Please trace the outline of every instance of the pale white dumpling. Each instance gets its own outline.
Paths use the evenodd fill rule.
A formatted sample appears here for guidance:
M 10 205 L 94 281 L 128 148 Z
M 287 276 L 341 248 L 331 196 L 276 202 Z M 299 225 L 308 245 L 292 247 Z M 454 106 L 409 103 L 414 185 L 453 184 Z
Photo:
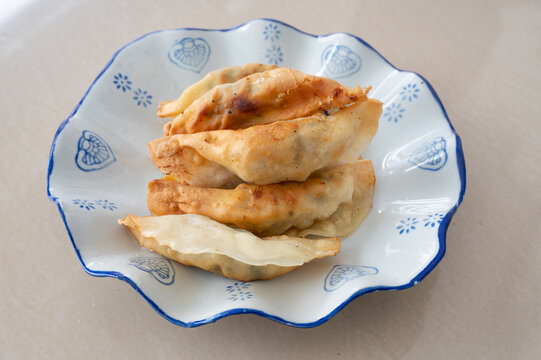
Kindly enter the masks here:
M 247 231 L 232 228 L 200 215 L 190 214 L 180 215 L 148 216 L 141 217 L 129 215 L 124 219 L 120 219 L 119 223 L 128 228 L 137 239 L 141 245 L 171 259 L 186 265 L 195 266 L 231 278 L 243 281 L 270 279 L 288 272 L 314 259 L 335 255 L 340 251 L 340 240 L 336 238 L 311 239 L 291 237 L 285 235 L 265 238 L 260 238 Z

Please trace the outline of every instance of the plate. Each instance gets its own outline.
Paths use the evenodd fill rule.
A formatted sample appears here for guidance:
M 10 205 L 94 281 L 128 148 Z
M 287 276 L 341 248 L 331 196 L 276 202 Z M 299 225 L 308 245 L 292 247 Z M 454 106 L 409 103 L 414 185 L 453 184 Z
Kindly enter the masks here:
M 421 75 L 396 69 L 369 45 L 356 36 L 341 33 L 319 36 L 310 35 L 282 22 L 269 19 L 257 19 L 231 29 L 211 30 L 190 28 L 149 33 L 119 49 L 91 85 L 83 98 L 56 132 L 51 150 L 48 171 L 48 196 L 56 204 L 82 266 L 90 275 L 113 277 L 126 281 L 160 314 L 175 324 L 191 327 L 209 323 L 228 315 L 252 313 L 286 324 L 299 327 L 312 327 L 323 323 L 356 297 L 373 291 L 404 289 L 417 284 L 434 268 L 444 255 L 446 231 L 453 215 L 461 201 L 465 190 L 465 168 L 460 139 L 453 129 L 443 107 L 432 86 Z M 370 96 L 385 103 L 379 129 L 364 157 L 373 161 L 377 181 L 372 212 L 354 234 L 343 240 L 341 253 L 334 257 L 317 260 L 275 280 L 246 283 L 228 279 L 197 269 L 177 264 L 139 246 L 127 231 L 117 224 L 117 219 L 128 214 L 147 215 L 146 194 L 148 181 L 162 177 L 147 155 L 147 143 L 161 136 L 164 121 L 156 116 L 158 101 L 174 99 L 188 86 L 214 69 L 252 62 L 262 62 L 295 68 L 307 73 L 333 78 L 348 86 L 373 86 Z

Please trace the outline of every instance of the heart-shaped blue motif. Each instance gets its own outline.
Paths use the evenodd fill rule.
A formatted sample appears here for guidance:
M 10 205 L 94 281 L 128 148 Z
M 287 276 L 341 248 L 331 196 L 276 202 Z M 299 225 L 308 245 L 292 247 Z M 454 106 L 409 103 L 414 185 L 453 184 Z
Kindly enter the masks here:
M 170 48 L 168 55 L 170 61 L 174 64 L 180 67 L 194 72 L 199 73 L 209 60 L 211 49 L 208 43 L 202 38 L 196 38 L 186 37 L 175 42 Z
M 88 130 L 84 130 L 78 141 L 77 150 L 75 158 L 75 163 L 80 170 L 88 172 L 101 169 L 116 161 L 116 159 L 110 147 L 100 136 L 93 132 Z
M 410 157 L 409 162 L 416 165 L 420 168 L 426 170 L 436 171 L 442 168 L 447 162 L 446 141 L 443 137 L 439 137 L 429 141 L 418 147 Z
M 131 258 L 129 264 L 134 266 L 141 270 L 146 272 L 150 274 L 155 279 L 161 283 L 165 285 L 170 285 L 174 282 L 175 272 L 174 268 L 171 263 L 170 260 L 161 258 L 151 257 L 139 257 L 135 258 Z
M 321 62 L 326 74 L 335 78 L 343 78 L 352 75 L 360 70 L 362 63 L 360 56 L 351 50 L 348 46 L 342 45 L 334 45 L 334 44 L 326 47 L 323 52 L 321 58 Z
M 324 289 L 329 292 L 333 291 L 337 289 L 347 282 L 360 277 L 368 275 L 374 275 L 378 273 L 378 269 L 374 267 L 363 266 L 353 265 L 335 265 L 327 275 L 325 279 Z

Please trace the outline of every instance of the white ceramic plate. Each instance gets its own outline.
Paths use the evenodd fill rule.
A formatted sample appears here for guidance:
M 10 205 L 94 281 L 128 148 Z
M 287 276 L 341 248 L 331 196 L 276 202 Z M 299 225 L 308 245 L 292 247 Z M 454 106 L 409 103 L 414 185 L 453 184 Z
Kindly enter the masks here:
M 429 83 L 418 74 L 397 70 L 370 46 L 357 37 L 343 33 L 320 36 L 309 35 L 277 20 L 257 19 L 229 30 L 182 29 L 150 33 L 126 45 L 116 52 L 71 114 L 58 129 L 52 145 L 48 173 L 48 195 L 57 205 L 77 255 L 85 270 L 91 275 L 115 277 L 127 281 L 160 314 L 175 324 L 191 327 L 208 323 L 232 314 L 253 313 L 293 326 L 310 327 L 323 323 L 356 297 L 372 291 L 407 288 L 418 283 L 435 267 L 444 254 L 446 231 L 452 216 L 462 199 L 465 187 L 465 166 L 459 138 L 452 128 L 442 105 Z M 197 269 L 177 264 L 139 246 L 129 233 L 117 224 L 117 219 L 128 214 L 147 215 L 146 196 L 148 181 L 162 176 L 147 155 L 147 142 L 161 136 L 164 121 L 156 116 L 158 101 L 174 99 L 188 86 L 210 71 L 227 66 L 249 63 L 262 62 L 295 68 L 307 73 L 335 78 L 345 85 L 373 86 L 370 96 L 384 102 L 384 108 L 378 131 L 364 157 L 373 160 L 377 182 L 372 211 L 361 227 L 351 236 L 343 241 L 341 254 L 333 257 L 317 260 L 275 280 L 247 283 L 231 280 Z

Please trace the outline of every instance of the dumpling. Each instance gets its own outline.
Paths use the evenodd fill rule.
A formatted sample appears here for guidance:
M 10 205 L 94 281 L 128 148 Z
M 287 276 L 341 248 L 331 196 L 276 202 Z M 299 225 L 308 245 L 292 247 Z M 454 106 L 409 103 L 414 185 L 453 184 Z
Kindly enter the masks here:
M 241 184 L 231 190 L 197 187 L 180 184 L 171 176 L 167 176 L 163 179 L 150 182 L 147 200 L 148 208 L 152 214 L 157 215 L 192 213 L 207 216 L 222 223 L 236 226 L 264 236 L 279 235 L 291 228 L 304 229 L 309 227 L 319 220 L 327 219 L 337 212 L 341 204 L 352 204 L 353 208 L 360 206 L 370 208 L 372 201 L 361 204 L 353 204 L 353 200 L 372 199 L 374 188 L 374 175 L 371 160 L 360 160 L 353 164 L 347 164 L 313 174 L 304 182 L 288 182 L 266 185 Z M 357 223 L 356 218 L 351 217 L 347 220 Z M 339 235 L 326 234 L 331 237 Z
M 175 117 L 181 113 L 192 103 L 197 99 L 218 85 L 235 82 L 240 79 L 258 72 L 266 71 L 277 68 L 277 66 L 254 63 L 251 63 L 240 66 L 233 66 L 220 69 L 209 73 L 202 79 L 196 83 L 185 89 L 178 99 L 171 101 L 165 101 L 160 103 L 158 109 L 158 117 Z
M 160 140 L 156 140 L 149 144 L 149 152 L 154 162 L 163 173 L 177 176 L 177 181 L 190 185 L 201 187 L 224 188 L 233 188 L 244 181 L 229 170 L 215 162 L 208 160 L 202 156 L 194 149 L 190 147 L 181 146 L 178 141 L 166 141 L 167 137 Z
M 311 173 L 320 169 L 331 168 L 341 164 L 354 162 L 366 148 L 377 130 L 378 121 L 382 110 L 380 101 L 369 99 L 342 109 L 328 116 L 320 113 L 307 117 L 237 130 L 220 130 L 164 137 L 150 142 L 148 146 L 151 158 L 158 168 L 164 173 L 178 176 L 182 182 L 195 186 L 221 187 L 225 184 L 233 186 L 241 182 L 263 185 L 288 181 L 305 181 Z M 213 172 L 220 176 L 212 177 Z M 203 169 L 204 175 L 198 173 Z
M 308 239 L 283 236 L 260 238 L 245 230 L 234 229 L 203 216 L 192 214 L 180 215 L 151 216 L 141 217 L 129 215 L 124 219 L 120 219 L 119 223 L 129 229 L 141 245 L 166 257 L 186 265 L 193 266 L 231 278 L 243 281 L 261 280 L 270 279 L 289 272 L 314 259 L 335 255 L 340 251 L 340 240 L 336 238 Z
M 357 161 L 357 166 L 355 188 L 353 192 L 352 201 L 341 203 L 336 211 L 329 217 L 325 219 L 316 220 L 312 225 L 304 229 L 297 227 L 289 229 L 285 234 L 289 236 L 312 237 L 322 237 L 337 236 L 343 238 L 348 236 L 356 230 L 366 218 L 371 210 L 376 181 L 371 161 L 369 160 Z
M 256 73 L 229 84 L 218 85 L 197 99 L 172 121 L 164 126 L 164 135 L 180 134 L 222 129 L 236 129 L 283 120 L 288 120 L 310 115 L 323 110 L 343 107 L 348 104 L 365 100 L 370 88 L 354 88 L 344 87 L 334 80 L 305 74 L 299 71 L 287 68 L 279 68 L 272 70 Z

